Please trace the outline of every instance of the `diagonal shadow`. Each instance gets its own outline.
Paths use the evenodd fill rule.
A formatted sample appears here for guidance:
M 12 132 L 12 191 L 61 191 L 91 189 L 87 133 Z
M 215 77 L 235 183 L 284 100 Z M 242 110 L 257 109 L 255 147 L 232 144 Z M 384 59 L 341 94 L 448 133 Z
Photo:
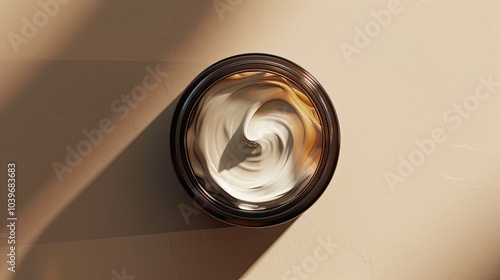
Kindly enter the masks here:
M 57 274 L 60 279 L 95 279 L 97 270 L 88 269 L 88 265 L 82 265 L 84 260 L 92 263 L 98 253 L 101 260 L 117 258 L 116 252 L 104 248 L 120 246 L 126 255 L 146 255 L 154 259 L 142 269 L 137 269 L 133 276 L 148 274 L 155 276 L 172 274 L 171 277 L 148 278 L 144 276 L 140 279 L 170 279 L 176 277 L 180 279 L 239 279 L 287 229 L 294 221 L 271 228 L 255 229 L 232 227 L 217 221 L 201 211 L 189 217 L 190 223 L 186 223 L 178 208 L 179 204 L 192 205 L 191 201 L 176 178 L 170 157 L 169 139 L 170 127 L 178 97 L 120 154 L 111 165 L 92 182 L 50 225 L 41 236 L 24 261 L 23 268 L 17 274 L 15 279 L 34 279 L 48 272 Z M 115 265 L 102 261 L 94 266 L 107 268 Z M 142 242 L 146 243 L 155 242 L 155 249 L 144 247 Z M 163 261 L 172 260 L 174 268 L 166 267 Z M 169 238 L 166 243 L 158 235 Z M 191 268 L 193 263 L 199 265 L 198 269 Z
M 61 242 L 137 235 L 162 233 L 210 228 L 226 227 L 227 225 L 209 217 L 201 211 L 197 210 L 177 179 L 171 159 L 170 152 L 170 128 L 178 97 L 89 185 L 85 189 L 51 224 L 40 237 L 37 243 Z

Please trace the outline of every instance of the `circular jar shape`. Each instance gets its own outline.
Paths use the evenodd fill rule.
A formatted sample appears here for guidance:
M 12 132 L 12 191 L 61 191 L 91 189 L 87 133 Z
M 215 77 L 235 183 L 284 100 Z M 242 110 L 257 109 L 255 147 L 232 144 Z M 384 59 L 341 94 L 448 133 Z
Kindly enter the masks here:
M 225 59 L 210 66 L 194 79 L 182 95 L 175 111 L 171 131 L 171 154 L 176 173 L 185 189 L 197 205 L 215 218 L 233 225 L 248 227 L 264 227 L 280 224 L 297 217 L 313 204 L 326 189 L 333 175 L 339 157 L 340 135 L 338 120 L 333 106 L 327 94 L 318 82 L 304 69 L 292 62 L 276 56 L 264 54 L 242 54 Z

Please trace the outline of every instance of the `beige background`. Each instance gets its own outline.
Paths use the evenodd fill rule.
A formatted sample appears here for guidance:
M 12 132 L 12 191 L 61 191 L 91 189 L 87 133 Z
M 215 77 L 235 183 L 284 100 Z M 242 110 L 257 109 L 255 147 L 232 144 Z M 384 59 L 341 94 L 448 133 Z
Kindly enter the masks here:
M 16 274 L 6 271 L 6 227 L 1 228 L 0 279 L 115 279 L 122 274 L 141 279 L 302 279 L 292 273 L 294 267 L 317 263 L 306 272 L 308 279 L 383 280 L 440 279 L 495 280 L 500 278 L 500 87 L 456 128 L 442 118 L 445 112 L 475 93 L 481 75 L 500 82 L 500 5 L 499 1 L 401 0 L 401 13 L 392 15 L 389 23 L 348 61 L 340 48 L 342 42 L 353 45 L 357 29 L 375 21 L 371 12 L 387 9 L 388 0 L 290 1 L 219 1 L 229 9 L 219 15 L 212 1 L 155 0 L 135 1 L 70 0 L 16 52 L 8 38 L 10 32 L 21 34 L 24 17 L 30 19 L 41 10 L 36 1 L 1 0 L 0 7 L 0 156 L 2 168 L 11 160 L 17 163 L 18 244 Z M 259 230 L 235 228 L 222 224 L 201 213 L 191 216 L 187 225 L 177 207 L 191 204 L 173 173 L 168 148 L 170 123 L 177 98 L 190 81 L 207 66 L 225 57 L 248 52 L 265 52 L 288 58 L 311 72 L 329 92 L 340 119 L 342 138 L 340 162 L 330 186 L 318 202 L 296 221 L 278 227 Z M 116 128 L 60 182 L 50 164 L 65 161 L 66 145 L 74 147 L 84 139 L 81 130 L 97 128 L 101 119 L 110 118 Z M 406 157 L 417 148 L 415 141 L 430 137 L 434 129 L 446 130 L 448 136 L 404 182 L 391 189 L 383 174 L 397 171 L 400 155 Z M 123 119 L 109 108 L 113 101 L 141 83 L 148 65 L 154 68 L 157 64 L 169 74 Z M 314 261 L 318 237 L 338 244 L 326 260 Z M 6 187 L 0 190 L 1 208 L 6 208 Z M 3 225 L 7 211 L 0 210 Z

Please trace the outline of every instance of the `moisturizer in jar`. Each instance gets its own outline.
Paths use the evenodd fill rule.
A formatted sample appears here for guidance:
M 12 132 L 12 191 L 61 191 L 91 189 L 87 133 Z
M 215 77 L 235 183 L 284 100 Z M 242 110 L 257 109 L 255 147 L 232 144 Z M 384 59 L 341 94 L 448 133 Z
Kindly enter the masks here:
M 327 186 L 333 174 L 339 155 L 340 134 L 336 114 L 326 92 L 310 74 L 292 62 L 275 56 L 260 54 L 245 54 L 223 60 L 211 66 L 197 77 L 188 87 L 182 96 L 175 112 L 171 135 L 171 146 L 174 165 L 177 173 L 185 188 L 197 204 L 214 217 L 234 225 L 253 227 L 276 225 L 297 217 L 315 202 Z

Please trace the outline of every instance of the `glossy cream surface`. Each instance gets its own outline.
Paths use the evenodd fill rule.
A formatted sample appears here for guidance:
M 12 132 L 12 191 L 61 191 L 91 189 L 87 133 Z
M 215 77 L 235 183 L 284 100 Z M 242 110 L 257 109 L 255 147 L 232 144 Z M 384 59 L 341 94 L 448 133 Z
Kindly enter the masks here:
M 317 113 L 309 98 L 288 80 L 276 74 L 261 72 L 246 72 L 227 77 L 217 83 L 208 90 L 199 102 L 189 127 L 187 136 L 189 158 L 196 175 L 203 181 L 206 189 L 214 195 L 241 209 L 256 210 L 271 208 L 287 201 L 305 187 L 313 175 L 317 167 L 321 152 L 321 127 Z

